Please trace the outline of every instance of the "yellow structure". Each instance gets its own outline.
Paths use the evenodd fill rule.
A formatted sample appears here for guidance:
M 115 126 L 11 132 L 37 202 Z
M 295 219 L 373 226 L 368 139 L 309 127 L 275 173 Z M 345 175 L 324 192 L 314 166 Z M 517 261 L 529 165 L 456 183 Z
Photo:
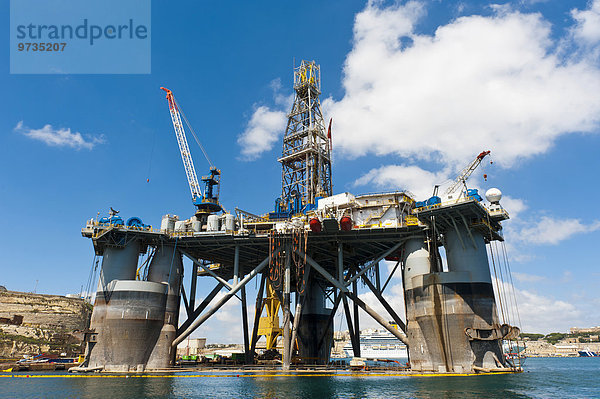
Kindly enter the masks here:
M 281 304 L 270 282 L 268 280 L 266 284 L 267 292 L 267 296 L 263 300 L 261 308 L 261 314 L 266 307 L 267 316 L 259 318 L 258 337 L 262 336 L 266 336 L 266 348 L 267 350 L 275 348 L 277 339 L 283 333 L 283 329 L 279 326 L 279 311 Z

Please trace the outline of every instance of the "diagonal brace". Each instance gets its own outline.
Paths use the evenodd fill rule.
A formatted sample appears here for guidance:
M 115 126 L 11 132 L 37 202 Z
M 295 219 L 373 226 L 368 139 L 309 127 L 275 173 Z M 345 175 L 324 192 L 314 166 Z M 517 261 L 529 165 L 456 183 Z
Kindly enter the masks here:
M 230 290 L 233 289 L 233 285 L 232 285 L 227 281 L 219 276 L 213 271 L 211 270 L 188 253 L 185 251 L 180 249 L 179 251 L 197 265 L 201 267 L 202 269 L 213 277 L 227 288 Z
M 313 259 L 302 251 L 300 250 L 294 250 L 298 255 L 305 258 L 306 260 L 311 266 L 313 268 L 326 279 L 334 286 L 343 292 L 348 292 L 348 288 L 341 283 L 330 274 Z
M 272 255 L 269 255 L 259 265 L 248 274 L 236 285 L 228 292 L 212 307 L 203 315 L 195 321 L 176 338 L 172 343 L 172 347 L 176 347 L 181 342 L 197 328 L 207 320 L 211 316 L 215 313 L 244 286 L 266 267 L 269 263 Z M 278 249 L 273 255 L 279 252 Z
M 370 269 L 377 264 L 383 259 L 399 248 L 407 240 L 404 239 L 389 249 L 384 252 L 374 260 L 360 270 L 360 271 L 347 281 L 345 285 L 348 286 L 359 278 Z

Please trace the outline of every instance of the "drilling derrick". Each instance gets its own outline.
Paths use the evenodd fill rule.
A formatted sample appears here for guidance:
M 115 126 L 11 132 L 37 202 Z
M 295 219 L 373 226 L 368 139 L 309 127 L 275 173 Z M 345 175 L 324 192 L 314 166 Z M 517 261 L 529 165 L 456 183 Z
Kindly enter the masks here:
M 294 83 L 295 97 L 291 111 L 288 115 L 288 121 L 283 141 L 282 157 L 278 160 L 282 165 L 282 188 L 281 209 L 293 213 L 301 211 L 307 204 L 316 204 L 316 197 L 326 197 L 332 195 L 330 144 L 326 132 L 319 98 L 320 92 L 320 66 L 313 61 L 308 62 L 303 60 L 300 65 L 294 69 Z

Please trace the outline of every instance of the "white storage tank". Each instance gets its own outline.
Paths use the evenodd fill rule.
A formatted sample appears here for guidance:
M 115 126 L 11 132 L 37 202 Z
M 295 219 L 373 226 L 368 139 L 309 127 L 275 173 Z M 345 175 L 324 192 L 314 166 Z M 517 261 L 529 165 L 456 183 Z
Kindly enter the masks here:
M 209 215 L 207 218 L 207 231 L 218 231 L 219 229 L 219 216 L 217 215 Z
M 224 217 L 224 230 L 229 231 L 235 231 L 236 229 L 236 223 L 235 216 L 232 214 L 225 214 Z
M 176 221 L 175 224 L 175 231 L 178 232 L 185 232 L 186 230 L 186 221 Z
M 163 231 L 167 231 L 171 232 L 174 231 L 175 227 L 175 222 L 178 221 L 178 215 L 173 215 L 167 214 L 162 217 L 161 224 L 161 230 Z
M 192 221 L 191 225 L 192 229 L 192 231 L 196 232 L 200 232 L 202 227 L 201 222 L 196 220 L 197 221 Z

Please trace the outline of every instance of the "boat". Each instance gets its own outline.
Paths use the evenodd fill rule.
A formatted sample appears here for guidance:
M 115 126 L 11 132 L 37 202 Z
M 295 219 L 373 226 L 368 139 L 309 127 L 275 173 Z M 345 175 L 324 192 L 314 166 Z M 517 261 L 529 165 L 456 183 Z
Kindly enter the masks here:
M 355 371 L 363 370 L 366 369 L 366 358 L 358 358 L 356 357 L 351 360 L 349 364 L 350 370 Z
M 20 365 L 41 364 L 39 363 L 70 364 L 81 363 L 83 359 L 81 356 L 77 358 L 69 357 L 60 357 L 56 355 L 42 353 L 31 357 L 25 357 L 16 363 Z
M 407 346 L 401 341 L 387 330 L 375 330 L 371 329 L 361 331 L 360 340 L 360 357 L 373 360 L 378 359 L 407 359 L 408 355 Z M 350 358 L 354 356 L 351 340 L 343 348 L 344 355 Z
M 591 351 L 590 349 L 584 349 L 586 350 L 578 351 L 580 357 L 600 357 L 600 353 Z

